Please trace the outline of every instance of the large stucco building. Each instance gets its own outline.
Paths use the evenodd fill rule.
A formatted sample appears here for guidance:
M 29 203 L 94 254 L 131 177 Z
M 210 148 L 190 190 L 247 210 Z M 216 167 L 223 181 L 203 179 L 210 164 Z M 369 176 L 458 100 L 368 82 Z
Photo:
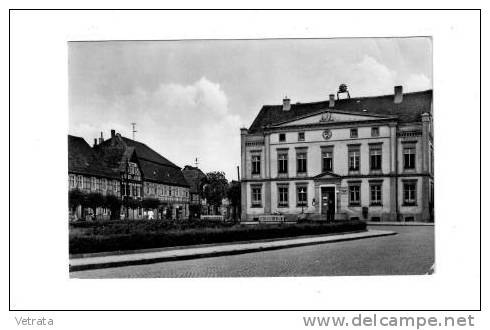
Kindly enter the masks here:
M 403 94 L 402 86 L 396 86 L 392 95 L 351 98 L 345 85 L 341 85 L 336 97 L 332 93 L 326 101 L 307 103 L 293 103 L 286 97 L 281 105 L 264 105 L 250 127 L 241 129 L 242 221 L 266 220 L 280 214 L 289 220 L 301 218 L 332 220 L 358 219 L 374 221 L 433 221 L 433 159 L 432 90 Z

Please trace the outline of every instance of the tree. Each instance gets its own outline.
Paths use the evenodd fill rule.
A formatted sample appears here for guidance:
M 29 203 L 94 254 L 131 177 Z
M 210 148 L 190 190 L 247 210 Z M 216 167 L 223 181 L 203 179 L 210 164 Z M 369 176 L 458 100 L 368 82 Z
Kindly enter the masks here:
M 141 204 L 144 210 L 152 209 L 155 209 L 159 207 L 160 203 L 160 202 L 158 199 L 154 198 L 146 198 L 142 200 Z
M 213 171 L 215 172 L 210 172 L 206 174 L 206 182 L 203 188 L 203 196 L 206 200 L 208 204 L 213 206 L 213 207 L 217 208 L 221 206 L 222 200 L 226 195 L 227 188 L 228 182 L 225 176 L 225 173 L 220 171 Z
M 111 216 L 111 220 L 119 219 L 120 217 L 120 211 L 122 203 L 122 201 L 117 196 L 111 195 L 107 195 L 105 198 L 105 205 L 103 205 L 109 209 L 110 209 Z
M 87 194 L 86 199 L 86 206 L 92 209 L 94 214 L 95 216 L 97 207 L 103 207 L 105 203 L 105 197 L 100 193 L 96 192 L 92 192 Z
M 233 219 L 236 220 L 239 213 L 240 206 L 241 202 L 241 186 L 240 182 L 236 181 L 232 181 L 228 186 L 228 188 L 226 194 L 231 206 L 232 206 L 233 214 Z
M 74 190 L 69 191 L 69 205 L 70 209 L 74 209 L 80 205 L 84 206 L 86 198 L 86 193 L 83 192 L 78 189 L 74 189 Z

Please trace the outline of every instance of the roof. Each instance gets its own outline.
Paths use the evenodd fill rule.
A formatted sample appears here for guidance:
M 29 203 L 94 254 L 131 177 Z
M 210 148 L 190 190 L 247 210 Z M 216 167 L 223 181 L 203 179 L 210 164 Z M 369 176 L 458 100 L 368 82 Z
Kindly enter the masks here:
M 129 139 L 125 137 L 121 136 L 122 140 L 125 142 L 127 146 L 134 147 L 139 159 L 144 159 L 156 163 L 163 165 L 172 166 L 181 169 L 179 167 L 149 147 L 145 144 L 134 140 Z
M 111 170 L 102 160 L 98 158 L 95 152 L 83 138 L 70 135 L 68 135 L 68 171 L 71 173 L 84 174 L 86 175 L 101 176 L 113 178 L 118 178 L 119 176 L 118 172 Z
M 335 100 L 335 105 L 333 109 L 355 114 L 363 115 L 370 114 L 378 115 L 393 116 L 401 123 L 407 123 L 421 121 L 421 114 L 425 112 L 431 113 L 432 105 L 432 90 L 420 91 L 422 92 L 407 93 L 403 94 L 403 101 L 398 104 L 394 104 L 394 95 L 388 95 Z M 291 104 L 291 109 L 288 111 L 282 111 L 282 105 L 264 105 L 250 127 L 249 132 L 254 133 L 263 131 L 264 127 L 268 125 L 273 125 L 282 122 L 292 120 L 330 108 L 329 107 L 329 100 L 317 102 Z
M 193 193 L 199 193 L 200 189 L 200 186 L 203 178 L 207 177 L 206 176 L 198 167 L 194 167 L 189 165 L 186 165 L 182 171 L 183 174 L 187 182 L 189 183 L 190 187 L 190 192 Z
M 113 138 L 106 140 L 95 147 L 97 152 L 104 162 L 114 169 L 118 169 L 124 164 L 126 159 L 136 159 L 141 168 L 142 174 L 145 180 L 173 185 L 188 187 L 189 185 L 185 179 L 179 167 L 143 143 L 129 139 L 118 134 Z

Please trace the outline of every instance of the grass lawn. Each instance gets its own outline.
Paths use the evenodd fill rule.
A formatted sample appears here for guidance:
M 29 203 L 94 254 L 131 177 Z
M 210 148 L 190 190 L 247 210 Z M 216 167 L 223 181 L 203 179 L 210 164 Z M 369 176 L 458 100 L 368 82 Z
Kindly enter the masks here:
M 151 221 L 119 221 L 85 222 L 70 224 L 69 231 L 69 253 L 73 254 L 130 250 L 190 245 L 266 239 L 321 234 L 327 234 L 365 230 L 367 223 L 359 221 L 345 221 L 333 223 L 316 223 L 312 222 L 292 224 L 269 224 L 247 225 L 207 221 L 192 221 L 172 222 L 149 220 Z

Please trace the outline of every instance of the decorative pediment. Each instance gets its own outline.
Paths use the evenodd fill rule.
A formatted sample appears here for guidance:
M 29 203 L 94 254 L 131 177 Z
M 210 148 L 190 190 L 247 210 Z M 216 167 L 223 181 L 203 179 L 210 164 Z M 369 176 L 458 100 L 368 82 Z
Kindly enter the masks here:
M 314 177 L 314 181 L 323 181 L 332 180 L 337 181 L 341 179 L 342 177 L 332 172 L 324 172 Z
M 273 126 L 280 127 L 287 126 L 306 125 L 326 123 L 357 121 L 383 119 L 389 119 L 390 117 L 383 116 L 371 114 L 362 114 L 351 113 L 334 110 L 325 110 L 308 115 L 307 116 L 297 117 L 293 119 L 279 123 Z

